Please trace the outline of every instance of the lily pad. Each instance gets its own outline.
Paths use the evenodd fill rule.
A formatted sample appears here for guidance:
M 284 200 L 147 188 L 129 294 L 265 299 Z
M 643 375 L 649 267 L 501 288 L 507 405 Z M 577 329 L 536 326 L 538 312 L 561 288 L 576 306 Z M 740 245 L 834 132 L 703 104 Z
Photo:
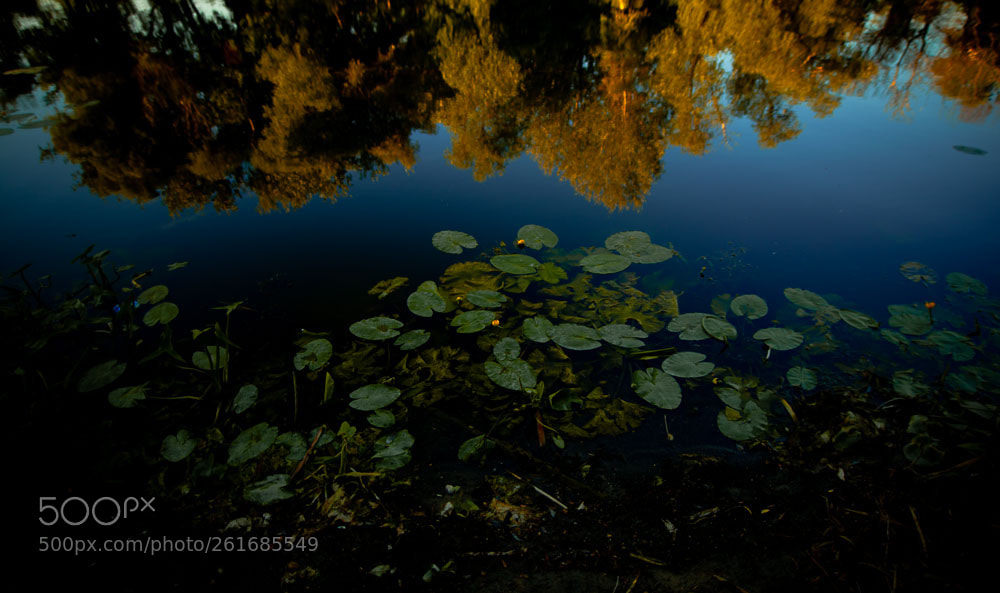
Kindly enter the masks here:
M 404 429 L 393 434 L 384 436 L 377 440 L 373 445 L 375 452 L 373 456 L 374 459 L 381 459 L 394 457 L 404 455 L 408 455 L 410 450 L 415 443 L 415 439 L 408 431 Z
M 477 306 L 485 308 L 495 308 L 499 307 L 508 300 L 506 296 L 498 292 L 490 290 L 481 290 L 470 292 L 466 297 L 469 302 Z
M 707 339 L 711 337 L 703 328 L 703 319 L 709 315 L 702 313 L 685 313 L 673 318 L 666 328 L 670 331 L 679 333 L 679 338 L 683 340 L 694 341 Z
M 291 462 L 298 462 L 304 457 L 308 447 L 302 435 L 296 432 L 287 432 L 279 435 L 275 441 L 275 445 L 283 446 L 288 448 L 288 452 L 285 457 L 285 460 Z
M 407 331 L 401 335 L 394 341 L 394 345 L 399 346 L 401 350 L 413 350 L 421 346 L 430 339 L 431 334 L 425 330 L 421 329 Z
M 601 336 L 595 329 L 578 324 L 566 323 L 554 327 L 549 333 L 550 338 L 560 346 L 572 350 L 590 350 L 600 347 L 600 343 Z
M 985 295 L 988 289 L 984 283 L 972 277 L 962 273 L 953 273 L 947 274 L 946 279 L 950 289 L 955 292 L 960 293 L 974 293 L 980 295 Z
M 493 441 L 489 439 L 483 434 L 469 439 L 463 442 L 458 449 L 458 458 L 462 461 L 467 462 L 478 458 L 487 453 L 494 445 Z
M 479 310 L 474 310 L 461 313 L 451 321 L 451 325 L 458 327 L 458 333 L 474 333 L 480 331 L 491 324 L 496 317 L 495 313 L 491 311 Z
M 434 312 L 445 312 L 447 309 L 447 303 L 437 290 L 437 285 L 432 281 L 425 281 L 412 293 L 407 297 L 407 306 L 414 314 L 424 317 L 431 317 Z
M 514 338 L 506 337 L 497 342 L 493 348 L 493 354 L 497 362 L 503 365 L 507 363 L 518 359 L 521 351 L 519 343 Z
M 353 323 L 349 328 L 349 331 L 356 336 L 364 339 L 373 340 L 385 340 L 401 335 L 397 329 L 405 325 L 398 320 L 386 317 L 373 317 Z
M 539 261 L 530 256 L 522 254 L 506 254 L 504 255 L 497 255 L 491 258 L 490 263 L 496 268 L 504 272 L 516 275 L 534 274 L 542 264 Z
M 957 151 L 969 155 L 980 156 L 988 154 L 988 151 L 978 148 L 969 146 L 961 145 L 953 145 L 952 148 Z
M 742 412 L 729 408 L 720 412 L 717 416 L 717 425 L 723 435 L 733 440 L 742 441 L 755 438 L 765 431 L 768 423 L 766 414 L 754 401 L 747 401 L 743 407 Z
M 108 394 L 108 400 L 111 405 L 118 408 L 131 408 L 136 406 L 139 401 L 146 399 L 146 383 L 141 385 L 119 388 L 112 391 Z
M 259 393 L 257 386 L 253 384 L 248 384 L 242 386 L 235 396 L 233 404 L 233 412 L 237 414 L 241 414 L 251 407 L 257 400 Z
M 635 390 L 638 396 L 650 403 L 662 409 L 675 409 L 679 407 L 682 397 L 681 389 L 675 378 L 657 369 L 638 370 L 633 373 L 633 381 Z
M 890 305 L 888 309 L 891 315 L 889 321 L 889 326 L 899 328 L 902 333 L 910 335 L 923 335 L 930 331 L 932 327 L 930 316 L 926 310 L 922 310 L 916 307 L 904 305 Z
M 745 294 L 736 297 L 730 302 L 730 309 L 738 316 L 744 316 L 751 321 L 765 316 L 768 311 L 768 307 L 765 301 L 759 296 L 752 294 Z
M 712 315 L 705 315 L 702 319 L 702 328 L 706 334 L 716 339 L 724 342 L 737 337 L 737 331 L 734 326 L 720 317 Z
M 295 495 L 284 488 L 288 486 L 289 474 L 273 474 L 259 481 L 252 483 L 245 488 L 243 494 L 245 499 L 251 502 L 262 505 L 266 505 L 293 497 Z
M 407 283 L 409 279 L 406 277 L 393 277 L 395 278 L 379 281 L 374 287 L 368 291 L 369 295 L 377 296 L 380 301 L 393 292 Z
M 954 360 L 959 362 L 971 360 L 975 357 L 975 352 L 972 346 L 972 342 L 965 336 L 953 331 L 936 331 L 927 336 L 927 341 L 934 345 L 942 355 L 950 355 Z
M 192 358 L 192 363 L 198 368 L 204 370 L 208 370 L 224 368 L 228 365 L 228 351 L 225 347 L 213 346 L 207 346 L 204 350 L 200 350 L 193 353 Z
M 554 248 L 558 242 L 558 238 L 556 234 L 548 228 L 532 224 L 521 227 L 517 234 L 517 238 L 524 241 L 527 247 L 538 250 L 544 247 Z
M 566 271 L 558 265 L 551 262 L 545 262 L 539 267 L 538 272 L 540 278 L 544 281 L 550 284 L 557 284 L 562 280 L 569 279 Z
M 111 384 L 123 374 L 126 368 L 126 363 L 115 360 L 109 360 L 92 367 L 85 373 L 79 382 L 77 388 L 78 392 L 88 392 L 96 390 Z
M 306 344 L 302 350 L 295 355 L 293 362 L 295 369 L 301 371 L 308 367 L 311 370 L 317 370 L 323 367 L 329 360 L 332 354 L 332 344 L 326 339 L 319 338 L 311 341 Z
M 895 372 L 893 376 L 893 389 L 897 394 L 908 397 L 917 397 L 925 394 L 930 391 L 930 387 L 914 377 L 912 369 Z
M 844 322 L 853 327 L 861 330 L 878 329 L 879 325 L 878 321 L 867 315 L 856 311 L 844 309 L 839 309 L 838 312 L 840 317 Z
M 705 376 L 714 370 L 715 365 L 710 362 L 703 362 L 706 357 L 702 353 L 687 351 L 685 352 L 679 352 L 670 356 L 663 361 L 661 368 L 667 373 L 675 377 L 692 378 Z
M 367 417 L 367 421 L 373 426 L 379 428 L 385 428 L 391 426 L 395 423 L 395 416 L 389 411 L 384 409 L 380 409 L 375 411 Z
M 910 344 L 910 340 L 904 335 L 894 330 L 886 329 L 882 329 L 880 332 L 881 336 L 887 341 L 899 346 L 905 346 Z
M 140 304 L 154 304 L 160 302 L 168 295 L 169 291 L 168 287 L 164 285 L 156 285 L 145 290 L 137 296 L 135 300 Z
M 934 270 L 922 263 L 914 261 L 910 261 L 902 263 L 899 270 L 902 275 L 909 280 L 927 285 L 936 283 L 937 275 Z
M 609 236 L 605 241 L 606 249 L 618 251 L 624 255 L 638 252 L 643 248 L 651 244 L 651 239 L 647 233 L 640 231 L 624 231 Z
M 804 390 L 813 390 L 818 384 L 815 372 L 807 368 L 799 366 L 791 367 L 787 372 L 786 375 L 790 385 L 800 387 Z
M 811 291 L 797 288 L 785 288 L 784 294 L 788 300 L 797 305 L 806 309 L 814 310 L 829 306 L 829 303 L 821 296 Z
M 399 398 L 401 394 L 401 390 L 395 387 L 383 384 L 369 384 L 353 391 L 350 395 L 351 401 L 348 405 L 355 409 L 365 411 L 371 411 L 385 407 L 391 404 Z
M 176 435 L 169 435 L 164 438 L 161 445 L 161 454 L 167 461 L 174 462 L 178 462 L 189 456 L 195 450 L 198 441 L 185 429 L 180 429 Z
M 640 338 L 647 338 L 648 334 L 641 330 L 625 324 L 608 324 L 597 329 L 601 339 L 614 345 L 626 348 L 636 348 L 644 346 Z
M 624 256 L 634 263 L 647 264 L 654 264 L 666 261 L 673 257 L 675 250 L 658 244 L 647 244 L 633 251 L 622 252 Z
M 176 304 L 168 302 L 161 302 L 147 311 L 143 318 L 143 324 L 151 327 L 160 324 L 166 325 L 179 315 L 179 309 Z
M 804 336 L 797 332 L 784 328 L 766 328 L 758 331 L 753 335 L 754 339 L 764 341 L 771 349 L 779 351 L 790 350 L 796 348 L 803 342 Z
M 446 253 L 453 254 L 461 254 L 464 248 L 472 249 L 478 246 L 477 240 L 471 235 L 465 232 L 445 230 L 437 232 L 432 238 L 432 243 L 435 248 Z
M 587 272 L 599 274 L 608 274 L 620 272 L 629 267 L 631 263 L 630 259 L 624 256 L 611 253 L 596 253 L 585 257 L 580 260 L 580 264 Z
M 540 343 L 547 343 L 550 339 L 549 334 L 555 326 L 551 321 L 544 317 L 537 316 L 524 319 L 522 330 L 523 335 L 528 339 Z
M 246 429 L 237 436 L 229 447 L 228 462 L 229 466 L 235 466 L 258 457 L 274 443 L 278 435 L 279 428 L 270 426 L 267 422 L 263 422 Z
M 535 376 L 531 367 L 526 361 L 516 359 L 507 361 L 503 364 L 490 361 L 483 363 L 487 375 L 493 382 L 502 387 L 517 391 L 522 391 L 533 388 L 537 385 Z
M 11 128 L 0 128 L 0 136 L 5 136 L 10 135 L 15 133 L 15 130 Z

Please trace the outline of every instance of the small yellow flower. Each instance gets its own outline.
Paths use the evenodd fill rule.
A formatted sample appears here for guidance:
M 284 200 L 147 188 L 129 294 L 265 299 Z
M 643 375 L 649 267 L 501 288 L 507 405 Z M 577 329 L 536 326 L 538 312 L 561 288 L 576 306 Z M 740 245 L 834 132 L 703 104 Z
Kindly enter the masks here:
M 933 309 L 936 305 L 936 303 L 932 301 L 927 301 L 929 302 L 925 302 L 925 306 L 928 310 Z
M 500 321 L 498 319 L 494 319 L 492 322 L 492 324 L 494 327 L 498 327 L 500 325 Z
M 712 380 L 713 385 L 714 384 L 718 384 L 721 382 L 718 377 L 714 377 Z
M 519 238 L 516 242 L 517 247 L 520 249 L 524 249 L 526 245 L 525 240 Z

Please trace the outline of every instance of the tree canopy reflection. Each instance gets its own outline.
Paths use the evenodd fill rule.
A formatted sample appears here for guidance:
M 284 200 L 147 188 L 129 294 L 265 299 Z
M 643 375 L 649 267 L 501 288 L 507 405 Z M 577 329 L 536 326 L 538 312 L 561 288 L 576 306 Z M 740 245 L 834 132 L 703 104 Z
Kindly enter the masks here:
M 834 113 L 844 95 L 881 94 L 890 112 L 905 118 L 915 88 L 925 83 L 955 104 L 961 118 L 974 122 L 990 116 L 1000 93 L 1000 36 L 996 2 L 816 0 L 680 0 L 657 2 L 634 0 L 531 2 L 504 0 L 437 0 L 421 2 L 226 0 L 227 17 L 204 14 L 187 0 L 161 1 L 145 12 L 111 0 L 36 2 L 7 2 L 0 16 L 0 68 L 46 67 L 41 73 L 0 76 L 0 99 L 7 109 L 38 86 L 64 102 L 43 155 L 66 158 L 79 167 L 79 183 L 100 196 L 119 195 L 140 202 L 162 199 L 173 211 L 212 204 L 218 210 L 236 209 L 241 194 L 255 193 L 260 211 L 301 206 L 316 195 L 331 200 L 348 192 L 354 179 L 384 175 L 391 164 L 414 165 L 417 150 L 412 134 L 445 125 L 453 137 L 447 159 L 479 180 L 502 173 L 508 161 L 528 153 L 546 173 L 558 175 L 582 195 L 612 209 L 638 207 L 666 165 L 662 156 L 669 147 L 700 155 L 727 140 L 727 127 L 736 117 L 749 119 L 763 148 L 794 139 L 803 129 L 792 107 L 803 105 L 820 117 Z

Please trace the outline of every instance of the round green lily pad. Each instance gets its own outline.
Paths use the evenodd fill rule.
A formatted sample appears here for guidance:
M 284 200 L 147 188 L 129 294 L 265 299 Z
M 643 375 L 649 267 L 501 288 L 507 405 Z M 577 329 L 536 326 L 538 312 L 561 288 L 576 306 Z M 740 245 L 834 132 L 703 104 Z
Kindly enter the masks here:
M 327 339 L 319 338 L 311 341 L 306 344 L 301 351 L 296 354 L 293 360 L 294 367 L 298 370 L 301 371 L 308 367 L 311 370 L 317 370 L 323 367 L 329 360 L 332 354 L 332 345 Z
M 284 489 L 288 484 L 289 474 L 275 474 L 267 477 L 262 480 L 252 483 L 245 488 L 243 494 L 245 499 L 256 504 L 266 505 L 293 497 L 294 494 Z
M 414 314 L 424 317 L 431 317 L 434 312 L 445 312 L 447 308 L 447 304 L 444 299 L 439 293 L 436 284 L 432 281 L 425 281 L 416 290 L 407 297 L 407 306 Z
M 532 249 L 541 249 L 545 247 L 551 248 L 556 246 L 558 242 L 558 237 L 554 232 L 547 228 L 539 225 L 529 224 L 520 228 L 516 236 L 520 240 L 524 240 L 526 246 Z
M 754 401 L 747 401 L 744 406 L 742 412 L 737 411 L 730 408 L 719 412 L 717 416 L 717 425 L 723 435 L 733 440 L 742 441 L 754 438 L 763 433 L 768 424 L 766 414 Z
M 912 261 L 902 263 L 899 270 L 902 275 L 909 280 L 927 285 L 936 283 L 937 275 L 934 270 L 919 262 Z
M 803 342 L 804 336 L 795 331 L 784 328 L 766 328 L 758 331 L 753 335 L 754 339 L 764 341 L 771 349 L 780 351 L 793 349 L 799 346 Z
M 537 316 L 524 319 L 522 330 L 523 335 L 528 339 L 540 343 L 547 343 L 550 339 L 550 332 L 555 327 L 553 323 L 544 317 Z
M 446 230 L 437 232 L 432 238 L 432 243 L 435 248 L 446 253 L 453 254 L 461 254 L 464 248 L 472 249 L 477 247 L 478 243 L 474 237 L 468 233 L 457 231 Z
M 731 301 L 730 306 L 731 311 L 739 316 L 744 316 L 751 321 L 765 316 L 768 311 L 768 307 L 765 301 L 759 296 L 752 294 L 746 294 L 738 296 Z
M 366 418 L 369 424 L 378 428 L 385 428 L 393 425 L 396 420 L 394 415 L 389 411 L 384 409 L 380 409 L 375 411 Z
M 275 441 L 278 435 L 279 429 L 264 422 L 246 429 L 236 437 L 229 448 L 228 465 L 235 466 L 257 457 L 270 447 Z
M 474 333 L 480 331 L 491 324 L 496 317 L 495 313 L 491 311 L 481 310 L 474 310 L 461 313 L 454 318 L 451 322 L 452 326 L 458 327 L 457 333 Z
M 198 368 L 204 370 L 210 370 L 224 368 L 228 365 L 228 351 L 225 347 L 213 346 L 207 346 L 204 350 L 200 350 L 193 353 L 192 358 L 192 363 Z
M 657 244 L 647 244 L 633 251 L 622 252 L 624 256 L 634 263 L 647 264 L 654 264 L 666 261 L 673 257 L 675 253 L 673 249 Z
M 96 390 L 111 384 L 123 374 L 126 368 L 126 363 L 115 360 L 109 360 L 92 367 L 85 373 L 79 382 L 77 388 L 78 392 L 87 392 Z
M 585 257 L 580 260 L 580 264 L 587 272 L 599 274 L 608 274 L 620 272 L 629 267 L 631 263 L 630 259 L 622 255 L 610 253 L 596 253 Z
M 865 314 L 855 311 L 843 309 L 839 309 L 838 312 L 841 319 L 846 323 L 851 326 L 861 330 L 876 329 L 879 327 L 877 320 Z
M 603 340 L 614 345 L 626 348 L 638 348 L 645 345 L 640 338 L 647 338 L 648 334 L 640 329 L 624 324 L 608 324 L 597 329 L 598 333 Z
M 521 349 L 519 343 L 514 338 L 506 337 L 497 342 L 493 348 L 493 354 L 497 362 L 503 365 L 519 358 Z
M 804 390 L 813 390 L 818 384 L 815 372 L 808 368 L 796 366 L 789 369 L 785 375 L 790 385 L 800 387 Z
M 112 406 L 120 408 L 130 408 L 135 407 L 140 400 L 146 399 L 145 383 L 140 385 L 120 388 L 111 391 L 108 395 L 108 401 Z
M 713 370 L 715 365 L 710 362 L 703 362 L 706 357 L 702 353 L 687 351 L 685 352 L 679 352 L 670 356 L 664 360 L 661 366 L 663 371 L 675 377 L 692 378 L 705 376 Z
M 233 403 L 233 412 L 237 414 L 241 414 L 252 406 L 257 400 L 259 393 L 257 386 L 253 384 L 248 384 L 242 386 L 235 396 Z
M 399 346 L 401 350 L 413 350 L 421 346 L 430 339 L 431 334 L 425 330 L 421 329 L 411 330 L 402 334 L 394 341 L 394 345 Z
M 634 253 L 646 246 L 651 244 L 651 239 L 647 233 L 640 231 L 624 231 L 609 236 L 605 241 L 605 245 L 607 249 L 617 251 L 623 254 Z
M 490 290 L 479 290 L 468 293 L 466 297 L 469 302 L 477 306 L 485 308 L 495 308 L 499 307 L 508 300 L 506 296 L 496 291 Z
M 946 275 L 946 280 L 951 290 L 958 293 L 974 293 L 980 295 L 985 295 L 988 289 L 984 283 L 966 274 L 953 272 Z
M 709 315 L 702 313 L 685 313 L 673 318 L 666 328 L 670 331 L 679 333 L 679 338 L 683 340 L 695 341 L 707 339 L 711 337 L 703 328 L 703 319 Z
M 633 373 L 633 381 L 635 390 L 638 396 L 650 403 L 662 409 L 676 409 L 681 404 L 682 394 L 680 386 L 672 376 L 657 369 L 650 369 L 646 370 L 640 370 Z
M 356 322 L 349 327 L 349 331 L 356 336 L 364 339 L 375 340 L 383 340 L 393 338 L 401 333 L 396 329 L 405 325 L 398 320 L 386 317 L 373 317 Z
M 712 315 L 705 315 L 702 319 L 702 328 L 706 334 L 720 341 L 725 341 L 737 338 L 737 331 L 734 326 L 720 317 Z
M 502 387 L 517 391 L 535 388 L 536 384 L 536 378 L 530 365 L 525 361 L 517 359 L 507 361 L 503 364 L 489 361 L 483 364 L 487 375 L 493 382 Z
M 492 257 L 490 263 L 496 268 L 504 272 L 516 275 L 523 275 L 535 273 L 541 265 L 539 261 L 530 256 L 522 254 L 506 254 Z
M 167 461 L 174 462 L 178 462 L 189 456 L 195 450 L 198 441 L 185 429 L 180 429 L 176 435 L 169 435 L 164 438 L 161 445 L 161 454 Z
M 828 306 L 830 305 L 823 297 L 813 292 L 807 290 L 796 288 L 785 288 L 784 294 L 788 300 L 797 305 L 804 308 L 813 310 Z
M 136 300 L 141 304 L 154 304 L 160 302 L 168 295 L 169 291 L 168 287 L 164 285 L 156 285 L 145 290 L 136 297 Z
M 151 327 L 160 324 L 166 325 L 179 315 L 179 309 L 176 304 L 168 302 L 161 302 L 147 311 L 143 318 L 143 324 Z
M 595 329 L 585 326 L 577 324 L 566 323 L 554 327 L 549 333 L 550 338 L 560 346 L 572 350 L 590 350 L 600 347 L 600 343 L 601 336 Z
M 364 411 L 371 411 L 388 406 L 401 396 L 401 389 L 395 387 L 383 384 L 368 384 L 351 392 L 350 397 L 352 400 L 348 405 L 353 408 Z

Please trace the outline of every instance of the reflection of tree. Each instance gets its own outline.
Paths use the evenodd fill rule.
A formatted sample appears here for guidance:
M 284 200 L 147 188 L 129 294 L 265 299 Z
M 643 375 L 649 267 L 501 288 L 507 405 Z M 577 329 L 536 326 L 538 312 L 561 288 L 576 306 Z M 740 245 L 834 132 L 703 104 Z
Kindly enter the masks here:
M 261 210 L 298 207 L 317 195 L 331 200 L 349 191 L 352 179 L 383 174 L 395 162 L 411 168 L 417 157 L 411 134 L 442 122 L 453 135 L 448 159 L 480 180 L 503 171 L 509 160 L 529 153 L 543 170 L 565 179 L 581 194 L 614 208 L 639 206 L 664 167 L 660 161 L 669 146 L 702 155 L 725 136 L 733 117 L 751 121 L 761 146 L 772 147 L 802 132 L 795 108 L 803 105 L 820 117 L 834 112 L 844 94 L 885 92 L 890 110 L 905 116 L 913 90 L 925 82 L 957 104 L 964 119 L 977 120 L 989 115 L 1000 94 L 1000 3 L 897 0 L 679 0 L 663 5 L 642 0 L 591 0 L 524 3 L 511 0 L 428 0 L 414 6 L 366 0 L 230 0 L 231 21 L 205 17 L 187 0 L 163 0 L 144 13 L 114 0 L 46 3 L 15 0 L 0 8 L 0 62 L 6 70 L 29 64 L 47 66 L 38 80 L 63 96 L 67 108 L 51 132 L 50 156 L 60 155 L 79 165 L 79 182 L 100 195 L 119 195 L 142 202 L 160 198 L 174 210 L 211 204 L 218 209 L 235 209 L 243 191 L 257 194 Z M 33 89 L 30 76 L 0 77 L 0 99 L 5 105 Z M 43 26 L 17 29 L 27 16 Z

